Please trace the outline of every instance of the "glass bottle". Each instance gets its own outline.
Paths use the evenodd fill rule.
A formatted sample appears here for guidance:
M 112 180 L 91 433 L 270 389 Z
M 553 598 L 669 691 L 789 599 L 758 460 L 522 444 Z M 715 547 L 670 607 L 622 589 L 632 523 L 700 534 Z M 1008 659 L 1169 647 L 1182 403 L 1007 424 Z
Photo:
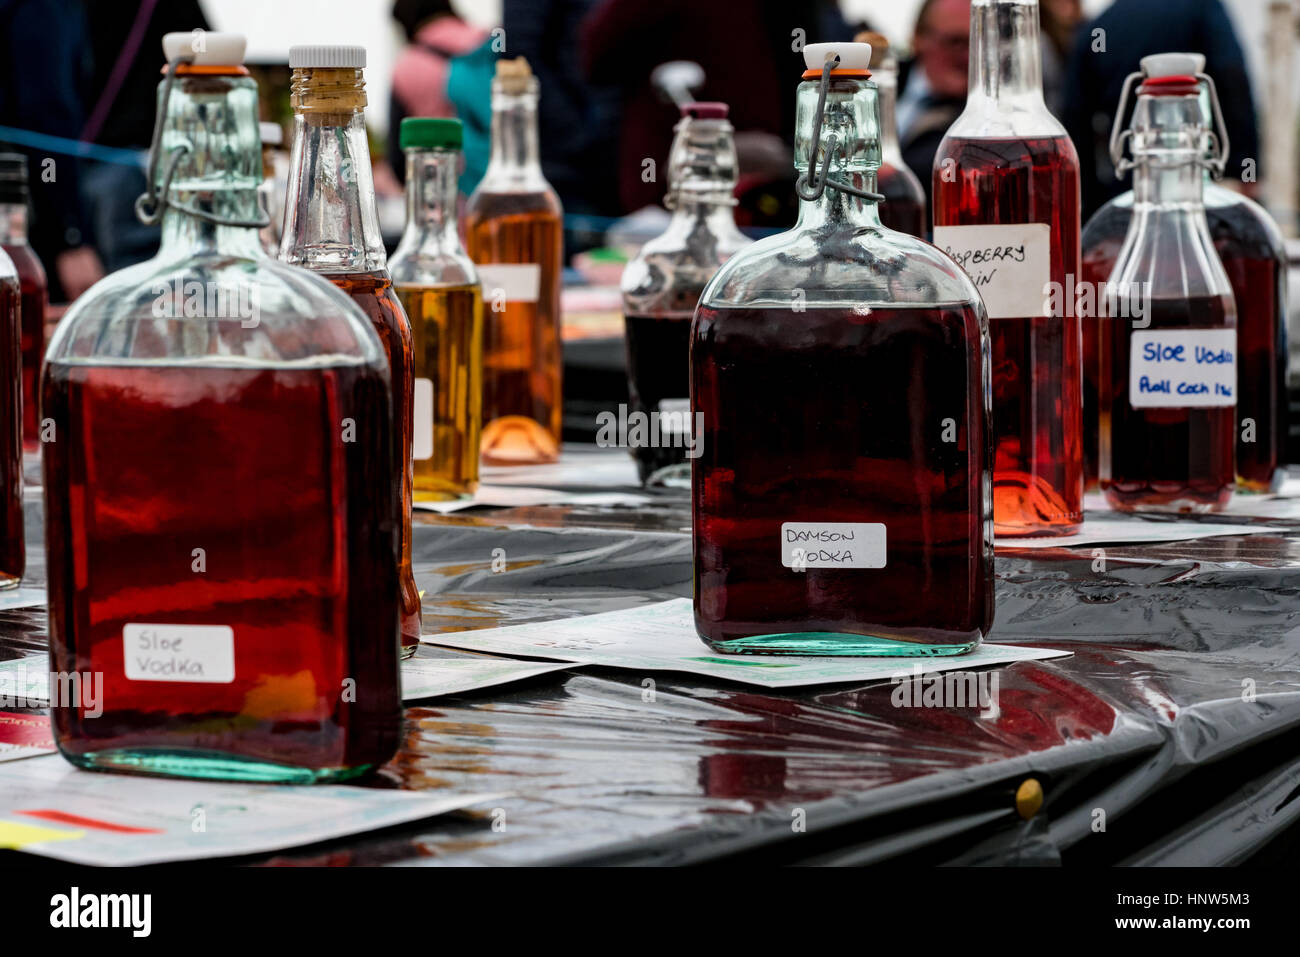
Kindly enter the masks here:
M 1202 115 L 1196 61 L 1188 55 L 1168 54 L 1145 58 L 1142 71 L 1129 79 L 1142 78 L 1132 122 L 1132 161 L 1122 160 L 1122 139 L 1112 140 L 1118 172 L 1134 169 L 1133 217 L 1109 281 L 1099 330 L 1100 383 L 1100 485 L 1112 507 L 1123 510 L 1196 512 L 1220 510 L 1231 497 L 1235 472 L 1234 426 L 1237 383 L 1237 309 L 1231 286 L 1212 242 L 1202 198 L 1209 139 Z
M 1232 288 L 1238 309 L 1238 373 L 1236 449 L 1236 492 L 1267 492 L 1278 488 L 1283 478 L 1288 423 L 1287 372 L 1288 260 L 1282 234 L 1271 216 L 1254 201 L 1212 180 L 1222 169 L 1204 171 L 1204 201 L 1210 234 Z M 1130 190 L 1109 201 L 1087 222 L 1082 234 L 1082 272 L 1085 284 L 1095 287 L 1109 278 L 1132 219 L 1134 193 Z M 1085 316 L 1083 323 L 1084 443 L 1087 480 L 1092 485 L 1098 478 L 1098 380 L 1100 369 L 1097 322 Z M 1206 82 L 1201 83 L 1202 119 L 1208 125 L 1217 106 Z M 1194 76 L 1204 72 L 1204 57 L 1199 54 L 1183 54 L 1193 59 L 1189 66 Z
M 538 83 L 523 57 L 498 61 L 492 87 L 491 151 L 486 174 L 468 201 L 466 227 L 468 253 L 478 268 L 485 303 L 484 332 L 483 462 L 492 465 L 515 465 L 554 462 L 559 458 L 562 410 L 562 362 L 560 328 L 560 294 L 563 260 L 562 208 L 555 193 L 542 174 L 539 157 L 537 121 Z
M 281 240 L 281 229 L 284 218 L 284 209 L 288 175 L 287 165 L 288 157 L 281 148 L 283 141 L 283 128 L 277 122 L 260 122 L 259 129 L 262 146 L 262 182 L 258 185 L 259 200 L 268 223 L 261 231 L 262 242 L 269 255 L 278 256 Z
M 475 268 L 461 245 L 457 227 L 458 180 L 463 130 L 459 120 L 438 118 L 404 118 L 400 128 L 400 144 L 406 158 L 407 225 L 390 266 L 397 294 L 410 320 L 413 336 L 414 374 L 414 495 L 417 500 L 446 500 L 471 497 L 478 487 L 482 414 L 482 360 L 483 314 L 481 290 Z
M 691 321 L 702 290 L 722 262 L 751 242 L 735 225 L 733 211 L 737 169 L 737 156 L 726 104 L 720 103 L 684 103 L 669 158 L 667 204 L 673 215 L 665 232 L 646 243 L 625 268 L 621 282 L 625 323 L 629 396 L 629 420 L 650 423 L 641 433 L 630 429 L 627 437 L 643 484 L 690 487 L 690 452 L 695 433 L 689 413 L 689 353 Z M 643 441 L 632 442 L 639 433 Z
M 947 133 L 936 156 L 933 179 L 935 241 L 967 269 L 981 293 L 989 315 L 993 361 L 995 526 L 998 536 L 1064 535 L 1076 532 L 1082 519 L 1083 482 L 1081 426 L 1080 320 L 1070 302 L 1079 269 L 1080 169 L 1073 144 L 1042 101 L 1038 0 L 972 0 L 969 95 L 966 108 Z
M 886 37 L 878 33 L 867 31 L 857 35 L 854 39 L 872 45 L 871 73 L 879 91 L 882 140 L 882 160 L 877 180 L 877 189 L 886 199 L 879 206 L 881 222 L 889 228 L 924 239 L 926 231 L 926 197 L 920 182 L 904 161 L 899 140 L 896 110 L 898 79 L 898 62 Z
M 294 125 L 280 261 L 315 271 L 348 294 L 373 323 L 390 362 L 395 423 L 394 476 L 399 488 L 401 645 L 403 657 L 410 657 L 418 647 L 421 630 L 420 598 L 412 575 L 411 547 L 413 375 L 412 335 L 409 321 L 393 289 L 378 220 L 364 116 L 366 101 L 364 77 L 365 49 L 358 46 L 294 46 L 290 48 L 291 88 Z
M 877 88 L 869 76 L 870 45 L 842 42 L 805 47 L 806 72 L 798 89 L 795 152 L 801 202 L 796 227 L 743 248 L 721 267 L 703 292 L 691 330 L 692 411 L 702 417 L 701 454 L 693 463 L 695 618 L 698 634 L 717 651 L 833 655 L 953 655 L 973 649 L 988 632 L 994 615 L 987 324 L 977 291 L 965 273 L 933 245 L 881 225 L 875 181 L 881 154 Z
M 20 312 L 21 288 L 16 268 L 6 252 L 0 248 L 0 524 L 0 590 L 16 587 L 21 581 L 25 568 L 25 539 L 23 505 L 23 398 L 22 334 Z
M 38 385 L 45 349 L 45 318 L 48 301 L 46 274 L 38 257 L 28 241 L 28 211 L 29 193 L 27 159 L 23 154 L 0 154 L 0 246 L 8 255 L 16 269 L 21 291 L 21 347 L 23 410 L 23 443 L 26 450 L 35 452 L 39 447 L 39 406 Z
M 243 64 L 243 37 L 223 34 L 174 33 L 163 38 L 170 70 L 163 81 L 147 192 L 136 205 L 143 221 L 163 224 L 158 256 L 102 279 L 72 305 L 52 338 L 42 379 L 44 410 L 54 430 L 42 445 L 52 671 L 87 678 L 70 684 L 52 710 L 55 738 L 64 756 L 81 767 L 167 775 L 300 783 L 348 778 L 389 760 L 399 743 L 402 717 L 398 671 L 397 535 L 389 373 L 380 342 L 351 301 L 326 281 L 268 258 L 259 241 L 257 89 Z

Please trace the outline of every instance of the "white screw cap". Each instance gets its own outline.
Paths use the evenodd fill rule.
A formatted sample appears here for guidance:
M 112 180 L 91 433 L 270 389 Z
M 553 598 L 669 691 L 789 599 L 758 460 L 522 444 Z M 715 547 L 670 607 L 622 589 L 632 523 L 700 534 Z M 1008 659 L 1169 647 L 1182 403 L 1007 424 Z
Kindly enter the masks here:
M 366 65 L 366 49 L 361 45 L 296 45 L 289 48 L 289 64 L 291 69 L 308 68 L 327 68 L 364 69 Z
M 169 63 L 185 58 L 198 65 L 234 66 L 243 64 L 247 39 L 242 34 L 221 32 L 213 32 L 197 29 L 189 32 L 176 32 L 165 34 L 162 43 L 165 56 Z
M 832 53 L 838 54 L 840 59 L 837 69 L 865 70 L 869 68 L 872 51 L 871 45 L 867 43 L 839 42 L 806 44 L 803 50 L 806 68 L 821 71 L 828 55 Z
M 1141 59 L 1140 64 L 1141 69 L 1148 78 L 1159 78 L 1173 76 L 1194 76 L 1204 72 L 1206 59 L 1204 55 L 1193 53 L 1165 53 L 1150 55 Z

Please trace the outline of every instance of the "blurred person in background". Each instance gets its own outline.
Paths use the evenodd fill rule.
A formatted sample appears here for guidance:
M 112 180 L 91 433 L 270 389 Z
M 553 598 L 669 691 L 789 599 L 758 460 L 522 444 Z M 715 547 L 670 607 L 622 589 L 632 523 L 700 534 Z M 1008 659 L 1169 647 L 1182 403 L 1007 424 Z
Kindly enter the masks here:
M 86 26 L 80 0 L 0 0 L 0 125 L 20 131 L 78 139 L 85 119 L 82 95 L 84 57 L 87 43 Z M 92 246 L 79 188 L 81 165 L 76 157 L 0 136 L 4 151 L 22 152 L 28 158 L 28 180 L 32 204 L 28 239 L 46 269 L 50 302 L 72 301 L 103 275 L 103 265 Z
M 1109 138 L 1125 77 L 1139 69 L 1142 57 L 1163 52 L 1194 52 L 1206 55 L 1206 72 L 1215 80 L 1229 137 L 1231 150 L 1224 185 L 1239 185 L 1243 159 L 1259 157 L 1259 140 L 1245 57 L 1228 14 L 1220 0 L 1117 0 L 1078 32 L 1069 63 L 1063 119 L 1076 146 L 1081 162 L 1084 221 L 1108 200 L 1131 187 L 1131 179 L 1117 180 L 1109 156 Z
M 1059 118 L 1063 115 L 1065 104 L 1066 73 L 1077 30 L 1084 20 L 1082 0 L 1040 0 L 1040 39 L 1044 96 L 1046 104 L 1053 115 Z
M 900 93 L 898 115 L 903 159 L 924 187 L 927 203 L 927 222 L 931 222 L 932 172 L 935 157 L 943 137 L 965 106 L 969 79 L 969 42 L 971 11 L 971 0 L 925 0 L 919 11 L 913 36 L 914 59 L 906 74 L 906 84 Z
M 815 0 L 794 5 L 780 0 L 732 0 L 726 4 L 687 0 L 605 0 L 594 9 L 581 31 L 580 56 L 591 81 L 617 87 L 623 107 L 617 147 L 598 160 L 609 167 L 607 156 L 614 155 L 621 211 L 629 213 L 664 201 L 668 154 L 680 110 L 653 88 L 650 77 L 654 68 L 667 61 L 686 60 L 701 65 L 706 79 L 693 93 L 696 100 L 727 102 L 736 136 L 742 191 L 747 181 L 778 178 L 792 201 L 771 212 L 787 225 L 793 221 L 793 145 L 795 90 L 804 69 L 801 50 L 794 47 L 797 29 L 807 43 L 850 39 L 853 34 L 834 3 Z M 644 160 L 654 160 L 656 176 L 643 178 Z
M 210 29 L 198 0 L 84 0 L 92 59 L 92 73 L 84 96 L 89 108 L 81 139 L 103 145 L 127 149 L 147 150 L 152 140 L 163 57 L 162 38 L 167 33 Z M 102 162 L 90 164 L 83 182 L 83 198 L 90 212 L 94 241 L 106 268 L 111 271 L 148 259 L 156 252 L 160 235 L 159 227 L 140 224 L 133 209 L 137 197 L 148 189 L 142 161 L 136 165 Z
M 601 243 L 605 218 L 618 215 L 617 172 L 610 159 L 615 153 L 618 132 L 619 98 L 617 89 L 603 80 L 588 80 L 576 51 L 583 22 L 598 4 L 598 0 L 503 0 L 503 18 L 507 57 L 525 56 L 540 84 L 538 114 L 541 164 L 545 176 L 560 197 L 566 217 L 565 241 L 566 258 Z M 583 217 L 597 217 L 584 228 Z
M 466 130 L 466 166 L 475 185 L 486 165 L 487 153 L 485 118 L 488 111 L 460 110 L 453 99 L 453 72 L 459 59 L 476 56 L 491 64 L 495 57 L 488 48 L 489 32 L 465 22 L 456 15 L 449 0 L 396 0 L 392 8 L 392 16 L 402 28 L 408 45 L 398 53 L 393 69 L 386 157 L 399 183 L 404 181 L 405 165 L 400 145 L 400 121 L 406 117 L 456 117 L 483 135 L 475 136 Z M 462 182 L 462 190 L 469 192 L 474 186 Z M 476 114 L 472 116 L 460 116 L 462 112 Z

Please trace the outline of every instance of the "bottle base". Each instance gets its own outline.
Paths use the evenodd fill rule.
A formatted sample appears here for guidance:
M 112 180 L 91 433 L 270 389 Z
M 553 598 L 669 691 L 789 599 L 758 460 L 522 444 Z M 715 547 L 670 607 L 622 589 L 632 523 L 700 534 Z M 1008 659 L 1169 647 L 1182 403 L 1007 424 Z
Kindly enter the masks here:
M 492 420 L 484 425 L 481 435 L 481 460 L 483 464 L 494 466 L 517 466 L 554 463 L 560 459 L 560 448 L 556 437 L 538 422 L 525 416 L 509 415 Z
M 755 635 L 721 641 L 699 636 L 714 651 L 726 654 L 790 655 L 825 657 L 942 657 L 962 655 L 974 650 L 981 642 L 978 636 L 966 642 L 941 644 L 917 642 L 868 635 L 827 632 Z
M 1129 493 L 1117 491 L 1114 487 L 1105 487 L 1104 491 L 1107 502 L 1114 511 L 1180 514 L 1205 514 L 1219 512 L 1229 503 L 1233 492 L 1232 488 L 1227 488 L 1216 494 L 1192 495 L 1185 492 L 1160 492 L 1148 489 L 1143 491 Z
M 137 774 L 160 777 L 216 780 L 277 784 L 310 784 L 339 782 L 357 778 L 373 770 L 377 765 L 368 764 L 351 767 L 318 769 L 286 765 L 212 752 L 145 748 L 125 748 L 93 752 L 75 753 L 60 751 L 70 763 L 84 770 Z
M 21 576 L 12 576 L 6 573 L 0 572 L 0 591 L 16 588 L 21 584 Z

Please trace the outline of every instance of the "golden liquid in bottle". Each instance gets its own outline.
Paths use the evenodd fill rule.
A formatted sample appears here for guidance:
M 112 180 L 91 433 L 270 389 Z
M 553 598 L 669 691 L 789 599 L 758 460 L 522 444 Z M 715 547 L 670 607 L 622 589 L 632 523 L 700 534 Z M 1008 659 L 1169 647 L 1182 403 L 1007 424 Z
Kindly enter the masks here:
M 396 284 L 395 289 L 411 323 L 416 386 L 414 484 L 414 498 L 418 501 L 450 500 L 471 497 L 478 487 L 483 386 L 482 364 L 483 318 L 480 285 L 434 285 Z M 431 391 L 431 414 L 419 406 Z M 430 435 L 419 435 L 423 429 L 432 430 Z M 421 379 L 431 383 L 431 387 L 421 386 Z
M 560 275 L 562 267 L 562 217 L 553 197 L 543 193 L 488 193 L 475 196 L 468 213 L 466 228 L 468 253 L 476 264 L 486 265 L 484 283 L 484 368 L 482 454 L 485 465 L 541 464 L 558 461 L 561 435 L 562 395 L 562 360 L 560 338 Z M 541 270 L 537 301 L 509 301 L 491 285 L 490 264 L 538 264 Z

